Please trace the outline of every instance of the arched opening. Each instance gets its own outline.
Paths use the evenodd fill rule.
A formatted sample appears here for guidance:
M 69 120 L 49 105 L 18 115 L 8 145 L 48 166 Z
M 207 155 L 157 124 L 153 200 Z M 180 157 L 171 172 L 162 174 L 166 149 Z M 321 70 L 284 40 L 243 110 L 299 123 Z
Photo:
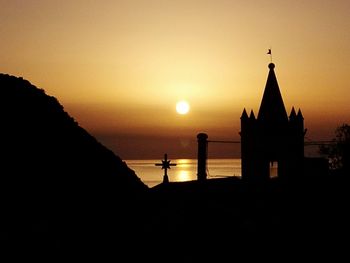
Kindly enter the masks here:
M 269 163 L 269 178 L 273 178 L 278 177 L 278 163 L 279 165 L 278 161 L 274 160 L 271 160 Z

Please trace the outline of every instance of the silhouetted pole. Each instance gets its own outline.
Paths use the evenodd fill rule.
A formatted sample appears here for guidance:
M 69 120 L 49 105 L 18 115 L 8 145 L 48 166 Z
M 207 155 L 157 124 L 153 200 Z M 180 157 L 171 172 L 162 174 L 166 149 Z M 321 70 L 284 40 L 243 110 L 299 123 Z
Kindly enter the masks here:
M 207 142 L 208 135 L 204 133 L 199 133 L 197 136 L 198 145 L 197 162 L 197 180 L 200 181 L 206 180 L 207 174 L 207 167 L 206 169 L 207 161 L 207 152 L 208 140 Z

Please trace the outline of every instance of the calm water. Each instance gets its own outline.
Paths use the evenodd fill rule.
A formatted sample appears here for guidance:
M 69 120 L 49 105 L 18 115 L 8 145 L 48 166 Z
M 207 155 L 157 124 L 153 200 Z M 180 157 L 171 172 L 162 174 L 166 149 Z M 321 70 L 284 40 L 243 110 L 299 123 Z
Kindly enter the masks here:
M 160 166 L 155 166 L 156 163 L 161 163 L 161 160 L 124 160 L 130 168 L 134 170 L 137 175 L 144 183 L 150 187 L 152 187 L 162 182 L 164 173 Z M 241 176 L 241 159 L 208 159 L 207 169 L 208 179 L 218 177 L 237 176 Z M 177 182 L 184 181 L 197 180 L 197 159 L 171 159 L 171 164 L 176 164 L 176 166 L 171 166 L 171 170 L 168 170 L 168 175 L 169 181 Z

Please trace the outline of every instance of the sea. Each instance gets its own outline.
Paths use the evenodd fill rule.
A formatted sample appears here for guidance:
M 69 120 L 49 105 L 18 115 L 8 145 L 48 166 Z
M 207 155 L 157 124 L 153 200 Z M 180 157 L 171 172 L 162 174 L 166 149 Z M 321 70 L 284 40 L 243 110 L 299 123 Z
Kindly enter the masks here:
M 158 164 L 162 164 L 161 160 L 151 159 L 147 160 L 124 160 L 130 169 L 131 168 L 137 175 L 148 187 L 152 187 L 162 183 L 164 174 L 164 169 L 160 166 L 155 165 Z M 171 159 L 169 164 L 177 164 L 169 167 L 171 168 L 166 171 L 170 182 L 180 182 L 196 180 L 197 178 L 197 159 Z M 207 159 L 207 178 L 218 178 L 235 176 L 240 177 L 241 175 L 241 159 Z

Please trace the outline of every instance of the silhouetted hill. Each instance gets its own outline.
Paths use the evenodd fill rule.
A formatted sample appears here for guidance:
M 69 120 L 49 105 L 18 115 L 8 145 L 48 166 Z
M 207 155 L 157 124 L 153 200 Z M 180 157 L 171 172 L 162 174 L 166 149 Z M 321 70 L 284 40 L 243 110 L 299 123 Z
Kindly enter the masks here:
M 139 210 L 144 193 L 148 188 L 126 164 L 115 154 L 100 143 L 77 123 L 64 109 L 57 99 L 46 94 L 26 80 L 12 76 L 0 74 L 1 120 L 1 173 L 0 178 L 2 214 L 0 230 L 2 239 L 7 246 L 37 242 L 36 246 L 45 246 L 49 248 L 66 246 L 75 237 L 78 244 L 89 236 L 93 236 L 98 232 L 108 231 L 103 228 L 113 226 L 128 231 L 128 226 L 120 224 L 132 222 L 137 215 L 129 212 Z M 70 241 L 66 243 L 65 235 Z

